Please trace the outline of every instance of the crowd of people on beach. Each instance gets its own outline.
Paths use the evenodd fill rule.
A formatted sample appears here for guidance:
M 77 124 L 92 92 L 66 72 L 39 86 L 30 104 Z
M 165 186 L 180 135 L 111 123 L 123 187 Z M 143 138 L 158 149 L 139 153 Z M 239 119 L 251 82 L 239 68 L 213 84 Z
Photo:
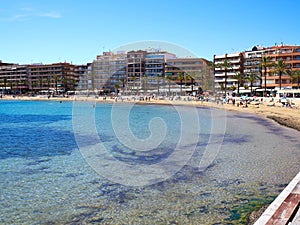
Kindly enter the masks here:
M 243 95 L 238 97 L 228 96 L 224 97 L 220 97 L 220 100 L 217 100 L 217 104 L 221 103 L 224 104 L 231 104 L 234 106 L 247 108 L 250 104 L 255 106 L 258 107 L 261 105 L 271 106 L 273 107 L 277 106 L 279 107 L 294 108 L 298 108 L 299 106 L 300 101 L 299 100 L 298 105 L 293 99 L 289 99 L 285 97 L 279 98 L 273 97 L 275 96 L 259 97 L 256 96 L 252 97 L 248 97 L 247 95 Z
M 37 95 L 33 96 L 21 95 L 5 95 L 1 94 L 0 99 L 19 99 L 46 100 L 44 99 L 53 100 L 82 100 L 86 101 L 95 99 L 94 100 L 106 102 L 144 102 L 159 103 L 163 101 L 190 102 L 198 102 L 202 103 L 205 102 L 225 105 L 230 104 L 237 107 L 247 108 L 250 105 L 254 106 L 258 108 L 262 105 L 266 106 L 275 107 L 295 108 L 299 108 L 300 103 L 300 99 L 296 100 L 284 97 L 278 98 L 274 96 L 261 97 L 253 96 L 250 97 L 246 95 L 236 96 L 227 95 L 226 96 L 203 95 L 195 96 L 191 95 L 179 96 L 159 96 L 155 94 L 149 95 L 109 95 L 102 95 L 104 96 L 96 95 Z

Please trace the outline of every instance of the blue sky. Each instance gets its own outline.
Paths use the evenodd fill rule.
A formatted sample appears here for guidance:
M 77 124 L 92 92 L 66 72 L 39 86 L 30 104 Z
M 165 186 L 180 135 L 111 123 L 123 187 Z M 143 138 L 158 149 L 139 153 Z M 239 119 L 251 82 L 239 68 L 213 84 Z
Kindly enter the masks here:
M 296 0 L 279 1 L 275 0 L 229 0 L 225 1 L 219 0 L 214 1 L 190 0 L 153 0 L 149 1 L 135 0 L 87 0 L 83 1 L 69 0 L 0 0 L 0 59 L 4 62 L 11 62 L 23 64 L 30 63 L 50 63 L 67 61 L 76 64 L 84 64 L 90 62 L 104 51 L 111 50 L 128 43 L 152 40 L 168 42 L 181 46 L 191 51 L 200 57 L 212 60 L 214 54 L 222 54 L 249 49 L 255 45 L 271 46 L 276 43 L 295 44 L 300 44 L 299 13 L 300 1 Z

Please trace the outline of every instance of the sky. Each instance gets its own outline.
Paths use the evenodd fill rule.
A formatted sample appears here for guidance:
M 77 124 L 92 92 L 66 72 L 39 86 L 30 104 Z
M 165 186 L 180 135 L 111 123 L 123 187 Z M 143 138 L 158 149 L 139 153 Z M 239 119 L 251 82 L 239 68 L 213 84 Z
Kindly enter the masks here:
M 157 41 L 161 43 L 170 43 L 192 52 L 195 56 L 211 60 L 214 54 L 218 55 L 247 50 L 256 45 L 271 46 L 282 43 L 287 44 L 300 44 L 299 15 L 300 0 L 217 0 L 213 1 L 207 0 L 153 0 L 149 1 L 135 0 L 87 0 L 83 1 L 71 0 L 0 0 L 0 61 L 22 64 L 68 62 L 75 64 L 85 64 L 91 62 L 104 51 L 113 50 L 136 42 Z M 150 47 L 163 49 L 164 45 L 155 44 Z

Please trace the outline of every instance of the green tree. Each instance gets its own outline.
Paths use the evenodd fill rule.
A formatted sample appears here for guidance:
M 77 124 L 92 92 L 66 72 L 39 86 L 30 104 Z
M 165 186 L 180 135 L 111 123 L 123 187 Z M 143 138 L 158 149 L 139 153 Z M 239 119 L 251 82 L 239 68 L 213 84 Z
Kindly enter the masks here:
M 132 86 L 133 90 L 134 90 L 137 92 L 137 90 L 135 90 L 136 89 L 136 76 L 132 76 L 131 79 L 133 82 L 133 88 Z M 136 94 L 138 93 L 136 93 L 134 93 Z
M 148 86 L 147 88 L 148 84 L 148 78 L 147 74 L 144 74 L 143 77 L 144 90 L 144 94 L 148 93 L 147 92 L 147 90 Z
M 120 87 L 120 85 L 119 84 L 115 84 L 114 86 L 115 88 L 115 92 L 117 96 L 118 94 L 118 90 Z
M 239 97 L 239 93 L 240 87 L 244 79 L 244 75 L 241 73 L 239 72 L 237 73 L 232 77 L 237 80 L 237 94 Z
M 193 93 L 194 85 L 194 81 L 195 81 L 192 75 L 190 74 L 189 73 L 186 77 L 187 80 L 191 82 L 189 82 L 191 86 L 191 90 Z
M 225 97 L 226 95 L 227 87 L 227 83 L 228 73 L 229 71 L 232 67 L 232 65 L 229 60 L 225 58 L 225 59 L 222 63 L 214 65 L 216 66 L 216 67 L 221 69 L 224 70 L 225 79 L 224 82 L 224 87 Z
M 58 92 L 58 79 L 59 79 L 57 75 L 54 76 L 55 89 L 56 95 Z
M 300 89 L 300 70 L 288 70 L 287 72 L 288 74 L 291 78 L 292 83 L 295 82 L 297 82 L 297 88 Z
M 166 78 L 168 82 L 168 96 L 171 96 L 171 82 L 173 79 L 172 75 L 170 74 L 169 73 L 166 77 Z
M 11 92 L 13 88 L 13 83 L 10 79 L 10 81 L 8 81 Z
M 50 77 L 47 77 L 47 78 L 46 82 L 47 80 L 48 90 L 50 87 L 51 80 Z
M 121 78 L 120 80 L 122 85 L 122 91 L 124 95 L 124 92 L 126 80 L 125 78 Z
M 262 56 L 260 64 L 260 68 L 263 70 L 264 82 L 264 97 L 268 96 L 267 95 L 267 87 L 266 83 L 267 77 L 267 69 L 273 65 L 273 62 L 272 62 L 270 57 L 268 56 Z
M 281 91 L 282 83 L 282 74 L 286 73 L 288 71 L 288 67 L 286 63 L 285 63 L 283 59 L 280 59 L 275 63 L 274 68 L 274 72 L 278 74 L 279 76 L 279 88 Z
M 182 97 L 182 88 L 183 82 L 185 79 L 185 73 L 183 72 L 179 72 L 177 80 L 178 79 L 180 83 L 180 94 Z
M 42 77 L 39 77 L 39 89 L 42 90 L 43 85 L 43 81 Z
M 161 74 L 157 74 L 156 76 L 157 86 L 157 97 L 159 94 L 160 90 L 160 86 L 161 76 L 162 78 Z
M 3 93 L 6 93 L 7 83 L 7 78 L 4 78 L 3 80 L 4 84 L 4 88 L 5 92 Z
M 251 96 L 253 93 L 253 85 L 255 81 L 259 80 L 260 77 L 255 73 L 253 73 L 249 74 L 250 75 L 246 78 L 250 83 Z

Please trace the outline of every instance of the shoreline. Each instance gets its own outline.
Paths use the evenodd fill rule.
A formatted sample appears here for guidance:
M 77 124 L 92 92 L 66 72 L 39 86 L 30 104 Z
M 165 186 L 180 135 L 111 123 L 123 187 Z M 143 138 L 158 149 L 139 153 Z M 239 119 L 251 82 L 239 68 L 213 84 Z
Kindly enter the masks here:
M 11 96 L 3 96 L 2 100 L 10 100 L 33 101 L 62 101 L 60 102 L 69 101 L 77 101 L 101 103 L 132 103 L 144 105 L 176 105 L 213 108 L 244 113 L 249 113 L 265 117 L 274 121 L 283 126 L 291 128 L 300 131 L 300 108 L 291 108 L 281 107 L 280 104 L 275 106 L 269 106 L 266 101 L 261 104 L 257 105 L 253 104 L 248 104 L 247 108 L 230 104 L 218 104 L 214 102 L 210 102 L 189 100 L 160 100 L 152 99 L 149 101 L 141 101 L 138 99 L 134 100 L 131 98 L 123 97 L 123 100 L 115 100 L 115 98 L 106 98 L 104 101 L 103 97 L 96 98 L 92 97 L 75 96 L 67 97 L 52 97 L 48 99 L 46 96 L 40 97 L 36 97 L 18 96 L 14 98 Z

